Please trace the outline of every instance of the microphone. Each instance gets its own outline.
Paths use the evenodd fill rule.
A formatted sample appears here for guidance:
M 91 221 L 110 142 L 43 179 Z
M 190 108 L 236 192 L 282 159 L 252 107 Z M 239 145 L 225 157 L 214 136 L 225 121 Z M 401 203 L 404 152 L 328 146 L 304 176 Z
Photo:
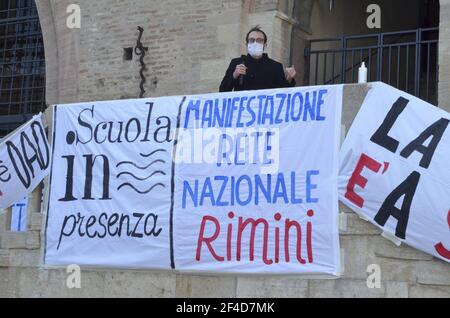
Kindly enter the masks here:
M 242 86 L 243 86 L 244 82 L 244 75 L 241 75 L 239 79 L 239 85 Z M 242 55 L 241 57 L 242 63 L 243 64 L 245 65 L 247 60 L 247 56 L 246 55 Z

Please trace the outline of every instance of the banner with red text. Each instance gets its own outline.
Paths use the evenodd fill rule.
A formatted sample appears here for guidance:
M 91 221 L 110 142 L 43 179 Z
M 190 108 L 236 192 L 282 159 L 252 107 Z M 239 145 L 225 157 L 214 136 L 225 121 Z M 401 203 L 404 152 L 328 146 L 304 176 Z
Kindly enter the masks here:
M 48 206 L 45 261 L 47 265 L 63 265 L 74 264 L 96 267 L 159 269 L 214 273 L 309 274 L 339 275 L 338 197 L 337 184 L 341 113 L 342 109 L 342 86 L 323 86 L 178 97 L 172 97 L 73 104 L 54 107 L 54 145 L 50 197 Z
M 339 182 L 340 200 L 349 207 L 384 231 L 411 246 L 449 262 L 450 262 L 450 171 L 449 167 L 450 157 L 450 114 L 415 97 L 382 83 L 376 83 L 367 96 L 362 107 L 349 131 L 341 150 L 341 164 Z
M 251 92 L 189 96 L 183 106 L 175 160 L 175 251 L 176 269 L 185 272 L 283 274 L 324 274 L 339 275 L 338 198 L 337 188 L 338 156 L 342 103 L 342 86 L 323 86 Z

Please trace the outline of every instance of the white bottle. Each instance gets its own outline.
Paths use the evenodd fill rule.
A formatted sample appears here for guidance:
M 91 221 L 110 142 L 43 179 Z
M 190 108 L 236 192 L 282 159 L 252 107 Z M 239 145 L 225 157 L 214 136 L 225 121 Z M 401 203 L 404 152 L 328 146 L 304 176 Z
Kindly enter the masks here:
M 364 61 L 362 64 L 360 68 L 359 67 L 358 82 L 359 84 L 366 83 L 367 83 L 367 75 L 368 73 L 367 68 Z

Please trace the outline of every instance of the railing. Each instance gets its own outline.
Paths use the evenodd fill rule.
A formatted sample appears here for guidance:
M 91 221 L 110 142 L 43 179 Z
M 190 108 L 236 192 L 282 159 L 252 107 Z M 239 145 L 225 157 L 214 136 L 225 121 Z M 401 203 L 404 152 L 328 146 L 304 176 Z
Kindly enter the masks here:
M 433 104 L 437 105 L 438 79 L 438 48 L 439 28 L 427 28 L 414 30 L 366 35 L 311 40 L 308 48 L 304 51 L 307 59 L 306 81 L 307 85 L 354 83 L 358 81 L 358 70 L 363 61 L 368 69 L 368 81 L 381 81 L 412 94 Z

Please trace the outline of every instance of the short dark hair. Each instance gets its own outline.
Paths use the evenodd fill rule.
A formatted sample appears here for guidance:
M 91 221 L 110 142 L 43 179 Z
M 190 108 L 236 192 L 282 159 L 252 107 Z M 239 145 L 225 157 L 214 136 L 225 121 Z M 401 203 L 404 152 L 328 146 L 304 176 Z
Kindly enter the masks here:
M 247 33 L 246 40 L 247 44 L 249 41 L 249 37 L 252 32 L 259 32 L 263 34 L 264 38 L 264 44 L 266 44 L 268 39 L 266 33 L 261 29 L 262 28 L 258 25 L 254 27 Z

